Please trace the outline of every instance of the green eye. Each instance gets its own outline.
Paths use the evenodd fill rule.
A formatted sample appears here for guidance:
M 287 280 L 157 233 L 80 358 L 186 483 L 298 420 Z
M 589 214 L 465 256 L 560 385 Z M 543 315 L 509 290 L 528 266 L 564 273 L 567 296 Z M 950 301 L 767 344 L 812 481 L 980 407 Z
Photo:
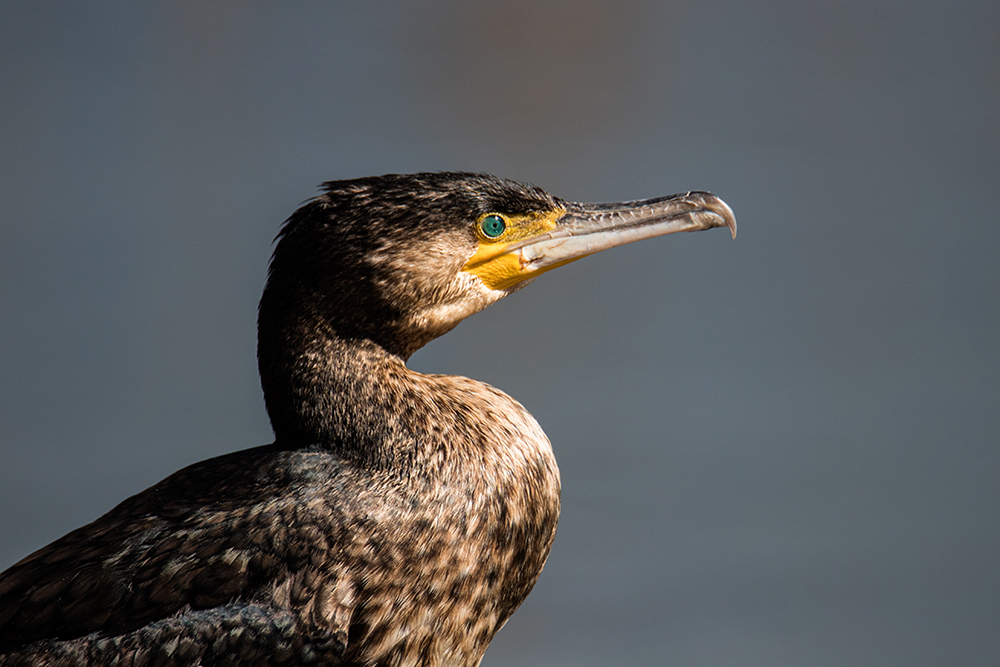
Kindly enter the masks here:
M 483 218 L 480 223 L 480 227 L 484 235 L 490 238 L 497 238 L 505 232 L 506 228 L 506 222 L 501 216 L 493 214 Z

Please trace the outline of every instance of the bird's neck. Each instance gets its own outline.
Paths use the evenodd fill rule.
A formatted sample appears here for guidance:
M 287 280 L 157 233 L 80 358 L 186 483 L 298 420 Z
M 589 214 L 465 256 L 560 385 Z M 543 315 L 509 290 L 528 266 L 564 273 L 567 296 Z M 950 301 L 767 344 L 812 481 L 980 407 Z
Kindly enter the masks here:
M 405 367 L 405 361 L 369 339 L 344 337 L 327 324 L 315 321 L 304 321 L 273 329 L 262 322 L 259 328 L 258 361 L 266 405 L 278 443 L 291 446 L 321 444 L 348 454 L 356 453 L 345 450 L 374 451 L 389 428 L 393 397 L 409 385 L 411 372 Z
M 400 596 L 403 605 L 387 616 L 359 617 L 358 647 L 378 643 L 378 664 L 416 664 L 421 648 L 432 644 L 457 657 L 453 664 L 477 664 L 491 638 L 527 595 L 541 571 L 553 539 L 559 511 L 559 476 L 549 442 L 531 415 L 509 396 L 480 382 L 460 377 L 421 374 L 407 369 L 403 359 L 368 339 L 339 336 L 330 328 L 315 323 L 284 329 L 260 327 L 260 369 L 267 404 L 279 445 L 293 446 L 319 443 L 365 471 L 374 473 L 393 490 L 387 498 L 405 504 L 410 522 L 396 526 L 430 553 L 461 553 L 457 561 L 429 559 L 415 592 Z M 426 623 L 421 601 L 426 599 L 428 583 L 448 593 L 448 604 L 456 611 Z M 390 642 L 380 639 L 392 634 L 387 622 L 414 618 L 410 633 Z
M 468 463 L 471 470 L 483 466 L 504 472 L 505 482 L 517 487 L 519 474 L 533 475 L 536 465 L 545 469 L 544 482 L 558 493 L 558 477 L 550 444 L 533 417 L 514 399 L 482 382 L 456 376 L 426 375 L 406 368 L 405 359 L 367 338 L 341 336 L 330 326 L 314 321 L 272 330 L 263 324 L 259 328 L 259 366 L 266 404 L 278 445 L 293 447 L 320 444 L 363 467 L 404 473 L 419 469 L 440 468 L 449 475 Z

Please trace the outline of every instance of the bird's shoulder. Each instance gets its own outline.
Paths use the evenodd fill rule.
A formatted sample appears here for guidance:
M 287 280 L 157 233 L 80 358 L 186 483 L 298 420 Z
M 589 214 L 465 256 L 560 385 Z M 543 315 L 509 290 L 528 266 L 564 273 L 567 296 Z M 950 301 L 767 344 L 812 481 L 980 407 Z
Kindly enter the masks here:
M 291 611 L 300 631 L 346 636 L 351 609 L 338 603 L 335 543 L 346 534 L 363 531 L 366 514 L 359 498 L 372 487 L 362 472 L 321 448 L 286 450 L 272 445 L 242 451 L 190 465 L 115 507 L 99 519 L 68 534 L 20 561 L 0 576 L 0 653 L 38 640 L 70 640 L 95 633 L 108 638 L 162 625 L 165 632 L 180 622 L 198 624 L 201 615 L 229 607 L 243 615 L 250 604 L 259 615 L 267 610 Z

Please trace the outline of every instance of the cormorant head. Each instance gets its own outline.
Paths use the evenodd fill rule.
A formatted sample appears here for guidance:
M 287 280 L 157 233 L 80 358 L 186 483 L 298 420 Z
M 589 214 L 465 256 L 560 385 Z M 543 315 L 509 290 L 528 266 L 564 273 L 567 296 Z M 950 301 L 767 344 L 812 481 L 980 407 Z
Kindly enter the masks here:
M 305 204 L 289 218 L 279 235 L 260 309 L 260 344 L 280 344 L 295 328 L 330 332 L 341 338 L 369 340 L 404 359 L 432 339 L 449 331 L 465 318 L 518 289 L 547 270 L 610 247 L 668 233 L 729 226 L 735 236 L 735 221 L 730 208 L 712 194 L 696 192 L 642 201 L 593 205 L 569 203 L 536 187 L 481 174 L 459 173 L 427 173 L 410 175 L 391 175 L 325 183 L 323 194 Z
M 356 397 L 358 375 L 372 371 L 362 366 L 345 367 L 371 353 L 404 359 L 432 339 L 449 331 L 460 321 L 519 288 L 547 270 L 610 247 L 667 233 L 729 226 L 735 235 L 734 215 L 722 201 L 705 192 L 617 204 L 589 205 L 566 202 L 530 186 L 485 175 L 462 173 L 431 173 L 374 177 L 326 183 L 322 194 L 304 205 L 289 218 L 278 237 L 258 316 L 258 360 L 267 409 L 277 438 L 285 442 L 328 442 L 336 440 L 340 421 L 360 418 L 345 411 L 344 400 Z

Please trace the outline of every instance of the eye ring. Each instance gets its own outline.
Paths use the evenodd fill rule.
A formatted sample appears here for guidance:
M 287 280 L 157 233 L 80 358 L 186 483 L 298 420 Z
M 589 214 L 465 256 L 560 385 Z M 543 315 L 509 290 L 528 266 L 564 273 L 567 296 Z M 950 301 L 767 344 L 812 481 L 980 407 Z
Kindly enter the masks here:
M 479 227 L 483 235 L 490 239 L 494 239 L 498 238 L 504 234 L 507 228 L 507 222 L 503 217 L 497 214 L 490 214 L 485 216 L 480 220 Z

